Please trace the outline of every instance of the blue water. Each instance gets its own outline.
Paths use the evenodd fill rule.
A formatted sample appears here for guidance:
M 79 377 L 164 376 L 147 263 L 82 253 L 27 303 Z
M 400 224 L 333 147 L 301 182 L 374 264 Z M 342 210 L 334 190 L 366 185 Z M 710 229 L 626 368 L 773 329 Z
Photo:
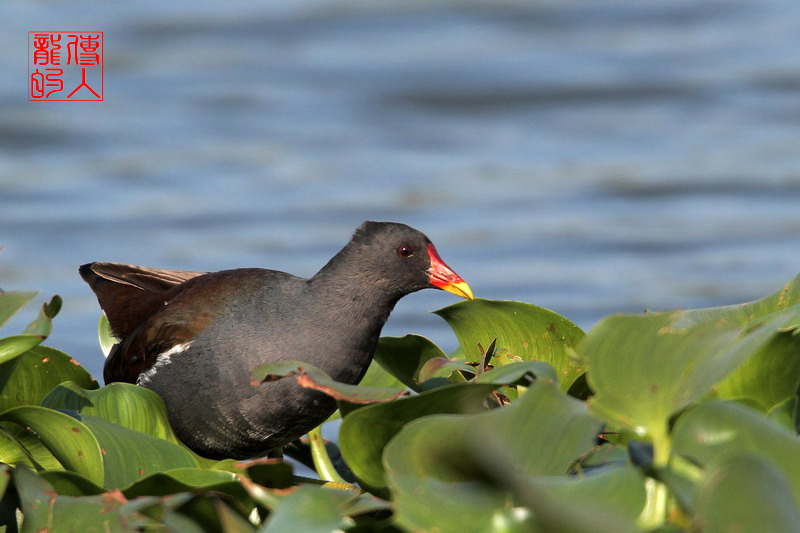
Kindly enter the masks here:
M 587 328 L 608 313 L 735 303 L 771 293 L 800 270 L 800 3 L 795 0 L 712 1 L 564 0 L 473 2 L 253 1 L 27 2 L 0 5 L 0 286 L 6 289 L 42 289 L 37 303 L 58 292 L 66 301 L 48 344 L 69 352 L 99 377 L 103 361 L 95 338 L 98 304 L 76 273 L 78 264 L 99 259 L 198 271 L 258 265 L 310 276 L 347 241 L 352 230 L 364 219 L 405 221 L 430 235 L 445 260 L 468 281 L 479 297 L 528 301 L 551 308 Z M 101 30 L 105 32 L 105 102 L 27 102 L 26 94 L 28 30 Z M 403 299 L 387 325 L 385 334 L 422 333 L 451 349 L 456 343 L 443 320 L 427 312 L 454 302 L 455 296 L 426 290 Z M 2 332 L 15 333 L 34 317 L 33 306 Z

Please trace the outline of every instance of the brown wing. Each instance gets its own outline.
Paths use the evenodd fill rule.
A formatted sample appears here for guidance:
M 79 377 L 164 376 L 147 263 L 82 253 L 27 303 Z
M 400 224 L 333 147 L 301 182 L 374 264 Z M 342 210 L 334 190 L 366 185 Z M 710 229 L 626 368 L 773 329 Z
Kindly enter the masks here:
M 116 263 L 96 262 L 81 266 L 79 270 L 81 276 L 90 286 L 96 295 L 100 305 L 107 317 L 113 334 L 122 340 L 163 306 L 165 293 L 188 280 L 204 274 L 199 272 L 159 269 Z
M 207 272 L 160 269 L 135 265 L 107 262 L 95 262 L 80 268 L 82 276 L 84 267 L 89 267 L 92 273 L 102 278 L 116 283 L 129 285 L 147 291 L 156 293 L 165 291 L 188 280 L 204 274 Z
M 176 358 L 191 356 L 187 351 L 198 335 L 208 327 L 226 304 L 225 289 L 230 283 L 231 277 L 248 269 L 225 271 L 191 279 L 164 292 L 152 295 L 156 297 L 155 310 L 113 348 L 104 366 L 104 378 L 106 383 L 118 381 L 143 384 L 152 377 L 141 374 L 157 371 L 161 356 Z M 196 302 L 204 302 L 199 307 Z
M 106 384 L 114 382 L 126 382 L 136 384 L 141 374 L 157 364 L 159 355 L 164 354 L 177 347 L 187 347 L 196 334 L 207 326 L 208 322 L 207 317 L 194 317 L 202 319 L 189 322 L 183 322 L 173 323 L 153 317 L 118 344 L 112 349 L 105 363 L 103 371 L 104 380 Z

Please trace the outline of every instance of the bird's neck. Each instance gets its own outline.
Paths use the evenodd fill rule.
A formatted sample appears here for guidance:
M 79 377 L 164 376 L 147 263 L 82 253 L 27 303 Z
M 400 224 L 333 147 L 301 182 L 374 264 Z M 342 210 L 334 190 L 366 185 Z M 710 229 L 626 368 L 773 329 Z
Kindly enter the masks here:
M 308 281 L 309 297 L 313 298 L 315 310 L 325 317 L 325 332 L 319 332 L 330 341 L 329 354 L 340 354 L 346 359 L 335 363 L 329 359 L 330 367 L 324 369 L 336 380 L 348 383 L 357 383 L 363 376 L 372 359 L 381 331 L 390 313 L 401 296 L 389 295 L 369 280 L 353 274 L 352 270 L 347 271 L 348 275 L 340 272 L 323 270 Z
M 344 274 L 327 271 L 322 271 L 309 280 L 307 287 L 317 306 L 327 309 L 330 314 L 335 320 L 380 329 L 384 324 L 395 305 L 402 295 L 393 294 L 369 277 L 369 273 L 351 272 Z

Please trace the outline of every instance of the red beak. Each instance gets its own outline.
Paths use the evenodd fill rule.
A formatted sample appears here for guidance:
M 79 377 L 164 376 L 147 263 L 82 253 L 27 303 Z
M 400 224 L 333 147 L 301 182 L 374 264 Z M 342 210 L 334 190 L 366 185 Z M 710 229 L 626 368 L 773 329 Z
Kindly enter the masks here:
M 442 261 L 433 244 L 429 242 L 428 249 L 431 265 L 427 272 L 431 284 L 436 287 L 471 300 L 474 299 L 473 293 L 467 283 Z

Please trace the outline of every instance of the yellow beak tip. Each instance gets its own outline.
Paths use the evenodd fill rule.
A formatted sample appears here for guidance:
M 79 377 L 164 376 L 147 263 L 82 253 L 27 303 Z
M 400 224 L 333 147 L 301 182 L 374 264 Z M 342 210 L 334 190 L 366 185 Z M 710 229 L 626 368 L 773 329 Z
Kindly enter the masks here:
M 466 282 L 460 282 L 452 283 L 441 288 L 456 295 L 470 300 L 474 300 L 474 296 L 472 291 Z

